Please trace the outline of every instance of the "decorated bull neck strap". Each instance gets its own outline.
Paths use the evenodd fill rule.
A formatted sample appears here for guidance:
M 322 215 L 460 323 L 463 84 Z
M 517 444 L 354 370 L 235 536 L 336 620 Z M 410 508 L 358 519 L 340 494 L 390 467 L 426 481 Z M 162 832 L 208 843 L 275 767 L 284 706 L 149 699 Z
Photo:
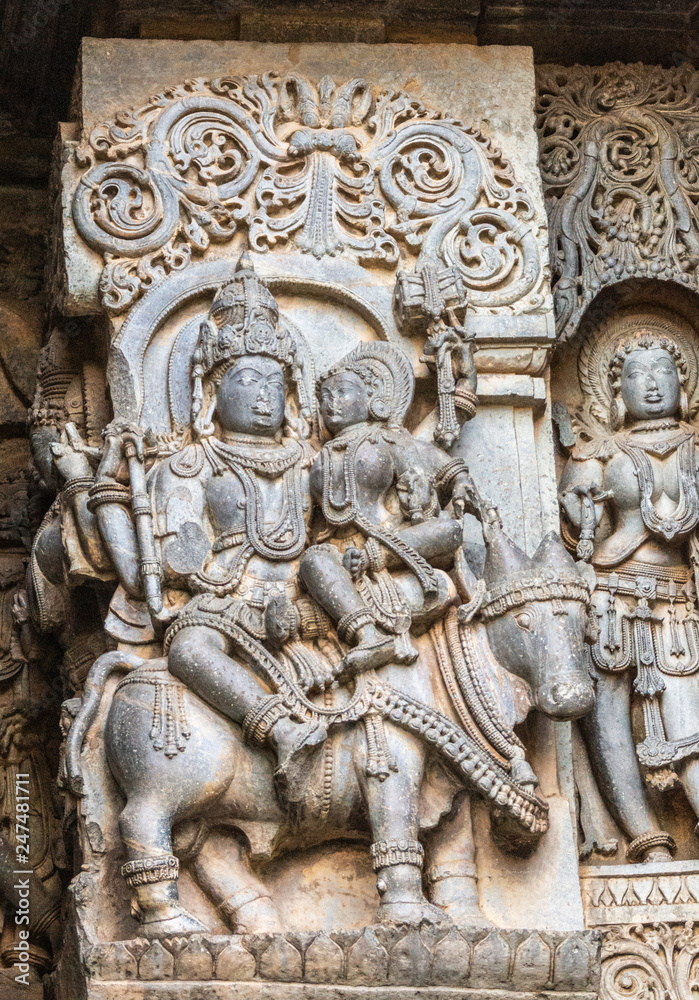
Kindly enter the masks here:
M 588 585 L 578 577 L 568 576 L 530 576 L 525 578 L 505 583 L 486 591 L 480 611 L 483 619 L 490 620 L 500 617 L 512 610 L 532 602 L 542 602 L 568 600 L 578 601 L 589 607 L 590 601 L 590 593 Z

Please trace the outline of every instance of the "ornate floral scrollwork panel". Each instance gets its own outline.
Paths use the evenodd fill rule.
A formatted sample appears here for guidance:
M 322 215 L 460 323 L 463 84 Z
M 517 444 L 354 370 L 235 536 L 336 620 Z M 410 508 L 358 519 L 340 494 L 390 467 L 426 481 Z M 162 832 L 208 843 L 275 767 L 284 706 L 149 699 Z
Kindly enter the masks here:
M 603 941 L 601 976 L 599 995 L 601 1000 L 695 1000 L 699 986 L 699 934 L 694 923 L 688 920 L 684 925 L 670 925 L 662 923 L 650 925 L 632 925 L 612 928 L 605 933 Z
M 417 267 L 440 262 L 458 266 L 474 307 L 527 313 L 542 306 L 545 275 L 531 222 L 534 212 L 532 202 L 510 166 L 488 137 L 403 93 L 376 90 L 366 79 L 337 84 L 327 75 L 316 84 L 299 76 L 268 73 L 261 76 L 190 81 L 154 97 L 141 108 L 125 112 L 93 130 L 74 156 L 82 172 L 73 199 L 73 219 L 80 236 L 105 259 L 100 288 L 105 307 L 119 313 L 169 272 L 187 266 L 193 254 L 204 254 L 212 241 L 226 242 L 244 230 L 250 248 L 261 253 L 285 245 L 319 259 L 346 253 L 362 264 L 392 268 L 411 260 Z
M 585 308 L 601 288 L 629 277 L 669 278 L 696 289 L 696 271 L 699 260 L 699 116 L 697 106 L 699 75 L 688 65 L 670 69 L 616 63 L 600 67 L 539 67 L 538 77 L 537 125 L 540 143 L 540 164 L 551 230 L 552 272 L 558 326 L 567 336 L 573 333 Z

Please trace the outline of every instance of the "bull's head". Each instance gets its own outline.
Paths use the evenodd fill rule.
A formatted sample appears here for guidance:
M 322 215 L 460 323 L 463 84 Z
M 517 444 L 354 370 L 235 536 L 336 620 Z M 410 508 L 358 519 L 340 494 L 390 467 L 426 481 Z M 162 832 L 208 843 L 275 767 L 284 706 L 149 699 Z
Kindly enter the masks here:
M 534 706 L 553 719 L 574 719 L 586 714 L 594 704 L 595 692 L 588 668 L 585 641 L 588 628 L 590 601 L 589 587 L 557 535 L 552 532 L 544 538 L 533 557 L 529 557 L 503 533 L 498 524 L 491 524 L 486 532 L 486 558 L 484 576 L 487 589 L 480 611 L 481 618 L 486 624 L 490 646 L 500 663 L 507 669 L 526 680 L 531 687 Z

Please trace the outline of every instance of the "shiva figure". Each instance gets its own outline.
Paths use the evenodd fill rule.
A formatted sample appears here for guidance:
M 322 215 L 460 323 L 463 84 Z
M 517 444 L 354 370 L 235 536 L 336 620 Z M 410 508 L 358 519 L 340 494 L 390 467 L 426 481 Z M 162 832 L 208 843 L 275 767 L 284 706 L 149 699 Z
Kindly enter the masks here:
M 202 326 L 193 360 L 193 429 L 179 450 L 153 465 L 148 482 L 165 604 L 155 631 L 163 635 L 169 673 L 242 728 L 243 735 L 254 747 L 268 747 L 277 754 L 276 787 L 282 799 L 294 797 L 295 781 L 303 780 L 308 760 L 327 736 L 325 727 L 317 721 L 295 721 L 282 701 L 250 667 L 251 652 L 237 647 L 230 636 L 233 626 L 241 626 L 253 645 L 266 639 L 265 611 L 272 598 L 296 598 L 299 559 L 305 546 L 310 504 L 308 473 L 312 453 L 306 439 L 313 388 L 312 363 L 297 335 L 280 322 L 277 303 L 242 257 L 232 281 L 220 289 Z M 81 547 L 99 571 L 115 570 L 119 585 L 112 600 L 106 626 L 117 639 L 140 642 L 148 637 L 149 616 L 144 601 L 141 552 L 131 508 L 131 489 L 125 485 L 124 447 L 144 448 L 139 432 L 113 424 L 105 431 L 105 447 L 95 475 L 74 430 L 53 446 L 54 461 L 66 480 L 63 503 L 71 506 Z M 335 679 L 328 663 L 298 642 L 287 647 L 286 664 L 303 690 L 321 690 Z M 172 885 L 166 881 L 140 887 L 142 920 L 167 921 Z M 120 827 L 124 842 L 138 857 L 139 823 L 148 819 L 138 812 L 121 814 Z M 188 926 L 174 895 L 170 909 L 182 931 L 201 929 L 196 920 Z M 42 562 L 52 542 L 45 531 L 35 561 Z
M 414 378 L 408 361 L 400 351 L 385 343 L 362 343 L 327 372 L 319 386 L 320 413 L 326 430 L 332 435 L 311 467 L 311 490 L 323 516 L 319 542 L 308 550 L 301 561 L 301 578 L 309 592 L 335 622 L 340 639 L 351 647 L 342 661 L 345 672 L 352 675 L 390 663 L 409 664 L 418 656 L 408 636 L 412 625 L 424 628 L 437 619 L 454 600 L 453 585 L 440 567 L 449 569 L 462 542 L 461 518 L 467 505 L 472 510 L 475 492 L 464 461 L 450 457 L 433 443 L 415 439 L 401 424 L 412 402 Z M 451 500 L 456 517 L 441 509 Z
M 599 634 L 591 648 L 592 668 L 597 688 L 596 707 L 580 722 L 593 770 L 607 807 L 628 840 L 628 861 L 668 861 L 675 849 L 673 838 L 661 829 L 647 798 L 644 781 L 663 790 L 679 780 L 695 813 L 699 815 L 699 627 L 695 585 L 699 499 L 697 489 L 696 432 L 688 420 L 688 380 L 696 384 L 696 372 L 690 364 L 691 347 L 654 330 L 634 328 L 612 340 L 604 350 L 581 352 L 581 382 L 590 396 L 606 401 L 607 425 L 613 433 L 590 435 L 574 449 L 559 486 L 565 519 L 577 531 L 577 556 L 591 563 L 597 577 L 593 606 L 599 622 Z M 634 746 L 632 702 L 641 701 L 644 730 L 643 739 Z M 582 370 L 593 355 L 595 372 Z

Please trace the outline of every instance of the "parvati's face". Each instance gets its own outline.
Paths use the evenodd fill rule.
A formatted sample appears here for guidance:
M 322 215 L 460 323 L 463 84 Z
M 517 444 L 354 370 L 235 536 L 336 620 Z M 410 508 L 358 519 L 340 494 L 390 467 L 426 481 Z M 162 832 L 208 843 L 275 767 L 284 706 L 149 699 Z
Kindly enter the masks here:
M 332 376 L 323 382 L 320 395 L 320 408 L 323 421 L 329 432 L 334 435 L 347 427 L 370 420 L 370 397 L 367 387 L 355 372 L 347 371 Z
M 223 429 L 232 432 L 272 437 L 282 426 L 285 407 L 285 384 L 283 371 L 278 361 L 260 356 L 239 358 L 224 375 L 217 393 L 216 412 Z
M 621 395 L 627 411 L 632 418 L 640 420 L 647 420 L 673 416 L 678 411 L 680 400 L 680 384 L 678 371 L 674 358 L 663 348 L 641 349 L 632 350 L 624 362 L 621 375 Z

